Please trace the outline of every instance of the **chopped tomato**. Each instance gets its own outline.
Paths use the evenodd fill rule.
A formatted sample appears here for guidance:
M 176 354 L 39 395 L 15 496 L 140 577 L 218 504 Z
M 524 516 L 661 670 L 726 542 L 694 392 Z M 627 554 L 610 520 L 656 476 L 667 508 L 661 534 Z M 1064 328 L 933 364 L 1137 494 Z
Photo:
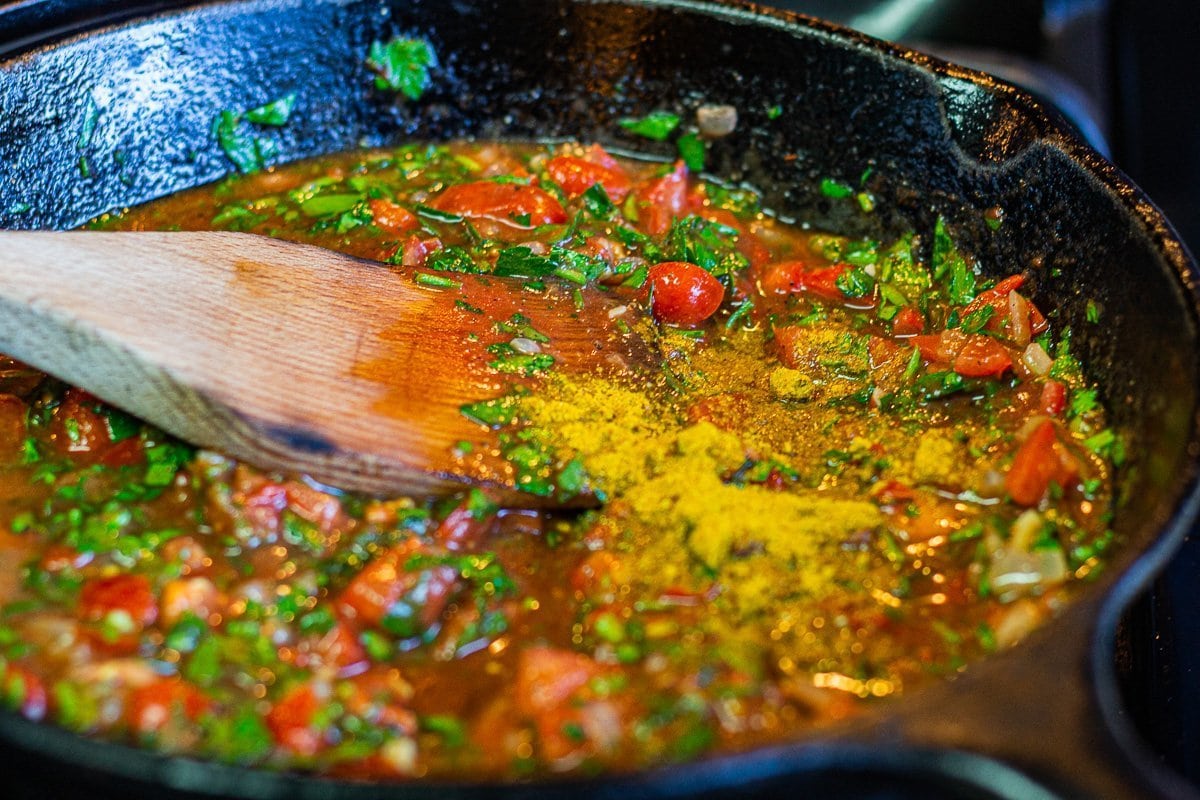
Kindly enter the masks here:
M 926 360 L 941 363 L 951 363 L 962 343 L 961 339 L 962 333 L 955 331 L 945 331 L 937 334 L 922 334 L 912 336 L 908 341 L 919 350 L 922 358 Z
M 738 392 L 711 395 L 701 399 L 689 406 L 686 413 L 689 421 L 694 423 L 704 421 L 724 430 L 735 431 L 751 410 L 751 404 L 744 393 Z
M 47 709 L 47 692 L 42 680 L 34 673 L 16 664 L 9 664 L 0 670 L 0 693 L 14 703 L 17 710 L 28 719 L 38 721 L 45 717 Z
M 528 647 L 521 652 L 518 662 L 515 688 L 518 708 L 525 714 L 533 715 L 563 705 L 592 679 L 607 672 L 607 668 L 585 655 L 568 650 L 547 646 Z
M 542 756 L 551 761 L 566 758 L 582 750 L 608 746 L 619 732 L 612 729 L 620 724 L 616 705 L 588 697 L 587 686 L 593 679 L 609 673 L 611 669 L 579 653 L 550 647 L 532 647 L 522 651 L 518 662 L 516 684 L 516 702 L 518 710 L 534 722 Z
M 201 543 L 195 538 L 191 536 L 178 536 L 163 544 L 159 551 L 160 557 L 167 563 L 177 564 L 181 568 L 179 573 L 185 575 L 203 570 L 213 565 L 213 561 Z
M 787 294 L 803 291 L 805 284 L 805 277 L 809 270 L 808 265 L 801 261 L 785 261 L 767 265 L 764 269 L 760 282 L 762 291 L 767 294 Z
M 962 311 L 962 316 L 965 317 L 987 306 L 992 307 L 993 312 L 986 324 L 986 329 L 995 332 L 1006 331 L 1006 335 L 1023 345 L 1028 343 L 1030 336 L 1040 334 L 1048 327 L 1048 323 L 1036 306 L 1017 293 L 1018 289 L 1024 285 L 1027 277 L 1023 274 L 1016 274 L 1001 280 L 992 288 L 979 293 Z
M 341 501 L 335 496 L 298 481 L 293 480 L 284 484 L 288 508 L 298 516 L 314 524 L 324 533 L 332 531 L 343 518 Z
M 81 569 L 93 560 L 95 554 L 90 552 L 81 552 L 67 545 L 57 543 L 48 546 L 43 553 L 40 563 L 41 568 L 49 572 L 60 572 L 66 570 L 77 570 Z
M 740 228 L 737 243 L 738 252 L 745 257 L 750 267 L 756 268 L 768 262 L 771 258 L 771 252 L 762 241 L 754 232 Z
M 107 448 L 99 460 L 102 465 L 115 468 L 142 465 L 145 461 L 145 449 L 142 441 L 136 437 L 131 437 L 122 440 Z
M 1077 472 L 1074 462 L 1058 440 L 1054 423 L 1049 420 L 1042 420 L 1033 430 L 1018 449 L 1005 479 L 1005 487 L 1014 502 L 1027 506 L 1035 505 L 1041 500 L 1052 481 L 1064 486 Z
M 369 205 L 375 226 L 389 233 L 404 233 L 420 227 L 420 220 L 411 212 L 399 205 L 389 200 L 381 198 L 374 198 L 369 201 Z
M 100 411 L 101 405 L 97 398 L 78 388 L 71 388 L 66 391 L 55 413 L 51 429 L 52 437 L 59 452 L 77 459 L 87 454 L 99 455 L 113 444 L 107 419 Z
M 501 183 L 493 181 L 479 181 L 449 186 L 428 203 L 432 207 L 442 211 L 476 219 L 486 219 L 512 227 L 527 229 L 547 224 L 564 223 L 568 218 L 561 204 L 551 195 L 538 187 L 515 183 Z
M 12 394 L 0 394 L 0 452 L 9 453 L 17 452 L 23 446 L 26 436 L 26 421 L 27 405 L 24 400 Z
M 804 330 L 801 326 L 787 325 L 774 328 L 774 341 L 776 354 L 782 365 L 791 369 L 801 369 L 803 365 L 801 354 L 804 350 L 803 341 L 805 334 Z
M 999 376 L 1012 366 L 1012 358 L 1008 351 L 993 338 L 979 334 L 970 334 L 953 360 L 953 368 L 958 374 L 969 377 Z
M 1026 278 L 1025 274 L 1014 274 L 1003 279 L 992 287 L 979 293 L 963 310 L 963 317 L 987 305 L 996 307 L 997 314 L 1003 312 L 999 305 L 1007 302 L 1008 294 L 1020 288 L 1025 282 Z
M 149 579 L 142 575 L 121 574 L 111 577 L 90 580 L 82 588 L 77 606 L 80 617 L 86 621 L 98 622 L 104 620 L 111 612 L 125 612 L 137 632 L 154 622 L 158 616 L 158 606 Z
M 438 237 L 425 237 L 417 235 L 412 235 L 405 240 L 401 249 L 401 263 L 407 267 L 423 267 L 431 254 L 441 249 L 443 245 Z
M 595 600 L 607 599 L 614 596 L 623 584 L 627 583 L 630 577 L 628 568 L 617 556 L 606 550 L 590 552 L 570 573 L 570 585 L 576 591 L 583 593 L 585 597 Z
M 592 236 L 587 238 L 580 250 L 584 254 L 610 265 L 616 263 L 619 245 L 609 238 L 602 236 Z
M 382 628 L 392 634 L 406 638 L 414 637 L 434 626 L 460 583 L 457 572 L 449 566 L 436 566 L 423 569 L 406 570 L 406 564 L 423 549 L 421 541 L 415 538 L 390 550 L 369 563 L 351 581 L 338 597 L 336 605 L 340 614 L 353 623 Z
M 1050 416 L 1057 416 L 1066 406 L 1066 385 L 1056 380 L 1048 379 L 1043 386 L 1040 399 L 1040 408 L 1042 412 Z
M 349 684 L 352 689 L 344 701 L 347 711 L 373 724 L 385 727 L 402 734 L 411 735 L 417 733 L 417 715 L 407 706 L 414 693 L 412 685 L 405 681 L 399 672 L 392 668 L 376 668 L 349 679 Z
M 127 700 L 126 709 L 127 724 L 139 734 L 151 733 L 162 729 L 175 715 L 182 714 L 186 719 L 194 721 L 210 707 L 210 701 L 197 687 L 180 679 L 161 679 L 152 683 L 132 689 Z
M 873 499 L 880 505 L 889 506 L 910 501 L 917 496 L 916 492 L 910 485 L 894 480 L 874 484 L 870 492 Z
M 686 262 L 664 262 L 650 268 L 648 279 L 651 290 L 651 310 L 656 319 L 667 324 L 679 326 L 692 326 L 700 323 L 712 316 L 720 306 L 724 298 L 724 287 L 716 278 L 699 266 Z
M 313 684 L 301 684 L 292 688 L 272 706 L 265 716 L 265 723 L 278 745 L 296 754 L 306 756 L 314 755 L 325 746 L 324 732 L 315 727 L 315 718 L 323 703 Z
M 919 310 L 910 306 L 905 306 L 899 310 L 892 322 L 892 333 L 897 336 L 907 336 L 923 333 L 926 320 Z
M 894 359 L 911 356 L 911 350 L 890 339 L 878 336 L 869 335 L 867 347 L 871 365 L 874 370 Z
M 787 261 L 766 265 L 760 285 L 765 293 L 785 294 L 801 292 L 812 294 L 827 300 L 841 301 L 847 298 L 837 284 L 838 279 L 849 269 L 848 265 L 840 264 L 812 269 L 803 261 Z
M 650 235 L 661 235 L 669 230 L 674 220 L 680 216 L 687 206 L 687 193 L 688 173 L 687 168 L 683 161 L 678 161 L 671 172 L 648 183 L 637 192 L 639 221 L 643 230 Z
M 246 493 L 243 502 L 244 515 L 253 530 L 262 535 L 271 535 L 277 533 L 281 526 L 283 512 L 287 507 L 288 501 L 286 488 L 279 483 L 265 481 Z
M 665 588 L 659 593 L 658 602 L 666 606 L 683 607 L 693 607 L 712 600 L 716 597 L 719 592 L 715 584 L 706 589 L 702 590 L 693 590 L 678 586 L 670 586 Z
M 610 156 L 598 145 L 592 145 L 583 157 L 564 155 L 558 156 L 547 162 L 546 168 L 552 179 L 573 199 L 583 194 L 594 185 L 599 184 L 603 187 L 607 195 L 615 202 L 621 202 L 627 196 L 631 189 L 630 179 L 618 162 Z
M 360 644 L 356 630 L 344 621 L 339 621 L 318 641 L 316 649 L 321 654 L 323 662 L 337 666 L 340 676 L 356 674 L 366 668 L 369 662 L 365 649 Z
M 949 329 L 937 334 L 924 334 L 911 336 L 908 341 L 917 347 L 924 359 L 939 363 L 950 364 L 955 372 L 966 377 L 999 376 L 1013 365 L 1010 352 L 994 339 L 983 334 L 967 334 L 957 329 Z
M 464 501 L 448 514 L 439 525 L 434 535 L 435 540 L 450 550 L 472 550 L 480 544 L 495 520 L 495 514 L 488 512 L 476 512 L 468 501 Z
M 162 588 L 160 613 L 163 623 L 169 626 L 180 620 L 187 613 L 204 620 L 224 609 L 225 600 L 221 592 L 211 580 L 205 577 L 188 577 L 169 580 Z

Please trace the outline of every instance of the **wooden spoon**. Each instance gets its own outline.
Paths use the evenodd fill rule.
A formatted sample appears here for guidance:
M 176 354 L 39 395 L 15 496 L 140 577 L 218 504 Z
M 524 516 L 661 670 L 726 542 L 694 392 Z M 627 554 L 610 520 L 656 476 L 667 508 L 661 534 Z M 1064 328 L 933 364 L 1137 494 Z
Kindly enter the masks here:
M 494 325 L 520 312 L 549 342 L 539 346 L 555 358 L 554 371 L 582 372 L 604 364 L 646 363 L 646 351 L 637 337 L 617 330 L 612 320 L 623 313 L 623 302 L 593 288 L 584 292 L 580 310 L 570 287 L 552 285 L 540 293 L 513 279 L 443 273 L 425 273 L 458 284 L 448 288 L 425 287 L 417 276 L 319 248 L 240 233 L 0 232 L 0 350 L 57 376 L 185 440 L 270 469 L 306 474 L 332 486 L 374 493 L 439 495 L 477 485 L 492 487 L 505 504 L 522 507 L 554 506 L 557 500 L 521 492 L 496 446 L 496 433 L 463 415 L 460 406 L 501 396 L 515 385 L 541 379 L 497 371 L 487 346 L 515 339 Z

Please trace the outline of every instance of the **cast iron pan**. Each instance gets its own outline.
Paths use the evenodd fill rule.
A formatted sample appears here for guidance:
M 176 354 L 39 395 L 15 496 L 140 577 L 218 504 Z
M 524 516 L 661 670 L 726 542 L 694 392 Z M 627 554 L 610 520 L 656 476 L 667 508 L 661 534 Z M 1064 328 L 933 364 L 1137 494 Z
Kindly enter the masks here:
M 230 795 L 251 798 L 360 798 L 382 796 L 711 796 L 757 792 L 828 796 L 1196 798 L 1180 780 L 1153 765 L 1123 718 L 1112 676 L 1113 638 L 1120 610 L 1167 560 L 1196 515 L 1198 343 L 1194 264 L 1168 224 L 1141 192 L 1029 97 L 989 78 L 812 20 L 737 3 L 536 0 L 258 1 L 191 6 L 82 3 L 60 0 L 0 5 L 0 97 L 0 228 L 70 227 L 100 213 L 215 179 L 231 169 L 209 132 L 213 117 L 224 107 L 242 111 L 294 91 L 298 107 L 287 127 L 269 132 L 284 159 L 416 137 L 574 137 L 643 150 L 646 143 L 623 138 L 615 119 L 659 108 L 689 114 L 702 102 L 731 103 L 740 110 L 739 130 L 712 150 L 712 174 L 763 188 L 768 207 L 852 234 L 885 237 L 911 227 L 929 230 L 940 213 L 981 261 L 1005 273 L 1028 268 L 1036 275 L 1036 301 L 1077 332 L 1074 348 L 1102 382 L 1116 422 L 1131 438 L 1132 465 L 1124 470 L 1115 526 L 1125 542 L 1115 560 L 1072 607 L 1020 646 L 972 667 L 964 676 L 890 703 L 818 738 L 637 774 L 545 785 L 375 787 L 225 767 L 94 742 L 8 714 L 0 716 L 0 737 L 37 785 L 29 796 L 69 796 L 71 787 L 88 785 L 87 796 Z M 370 41 L 398 34 L 427 36 L 442 58 L 432 90 L 417 104 L 375 92 L 362 61 Z M 868 216 L 818 193 L 822 176 L 855 182 L 868 166 L 879 211 Z M 998 233 L 985 227 L 982 211 L 997 204 L 1007 213 Z M 1103 325 L 1085 321 L 1088 296 L 1102 304 Z

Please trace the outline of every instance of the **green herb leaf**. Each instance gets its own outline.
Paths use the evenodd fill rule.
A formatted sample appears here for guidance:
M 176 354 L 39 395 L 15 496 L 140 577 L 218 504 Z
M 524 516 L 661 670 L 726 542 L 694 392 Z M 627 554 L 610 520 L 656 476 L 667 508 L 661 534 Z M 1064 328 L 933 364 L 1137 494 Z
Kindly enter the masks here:
M 456 717 L 442 714 L 443 715 L 431 715 L 420 717 L 419 722 L 420 728 L 425 731 L 439 735 L 445 746 L 454 749 L 462 747 L 468 740 L 466 725 Z
M 362 196 L 358 194 L 329 194 L 315 196 L 301 202 L 299 206 L 300 210 L 307 216 L 316 218 L 341 214 L 350 210 L 362 200 Z
M 742 301 L 726 322 L 726 329 L 731 330 L 737 325 L 746 319 L 755 306 L 754 301 L 752 297 L 748 297 Z
M 223 207 L 219 213 L 212 219 L 211 224 L 215 227 L 221 227 L 235 231 L 247 231 L 265 222 L 268 218 L 264 215 L 256 213 L 241 205 L 231 204 Z
M 536 330 L 532 325 L 531 320 L 521 313 L 514 313 L 509 320 L 496 323 L 493 327 L 494 332 L 530 339 L 540 343 L 546 343 L 550 341 L 549 337 Z
M 984 305 L 963 317 L 959 326 L 961 330 L 967 333 L 977 333 L 983 330 L 984 328 L 994 315 L 995 311 L 994 307 L 990 305 Z
M 460 407 L 460 412 L 469 419 L 485 426 L 495 429 L 511 424 L 516 415 L 516 409 L 519 398 L 511 395 L 464 405 Z
M 696 264 L 717 277 L 733 274 L 746 268 L 749 262 L 737 247 L 739 233 L 736 229 L 692 215 L 674 221 L 667 235 L 665 260 L 685 261 Z
M 869 294 L 873 289 L 875 284 L 874 280 L 864 269 L 856 268 L 844 272 L 838 276 L 835 282 L 838 289 L 849 298 L 860 298 Z
M 437 65 L 436 55 L 428 40 L 396 37 L 386 43 L 376 41 L 370 46 L 366 66 L 376 74 L 375 85 L 378 90 L 398 91 L 410 100 L 419 100 L 430 84 L 430 68 Z
M 823 196 L 834 199 L 840 199 L 852 197 L 855 193 L 855 189 L 848 184 L 829 178 L 824 178 L 820 184 L 820 191 Z
M 576 496 L 584 490 L 587 482 L 587 476 L 582 461 L 576 457 L 562 467 L 558 474 L 556 481 L 560 496 L 565 498 Z
M 1071 392 L 1070 404 L 1068 414 L 1072 419 L 1086 414 L 1098 408 L 1097 391 L 1094 389 L 1076 389 Z
M 972 267 L 960 252 L 948 233 L 944 219 L 939 216 L 935 228 L 932 259 L 933 278 L 945 283 L 950 302 L 954 305 L 965 305 L 975 298 L 976 290 L 976 277 Z
M 101 406 L 101 413 L 105 418 L 111 442 L 119 442 L 137 435 L 141 429 L 141 424 L 138 420 L 122 411 L 108 406 Z
M 493 271 L 494 275 L 528 278 L 539 278 L 552 275 L 557 266 L 547 257 L 534 255 L 532 249 L 528 245 L 503 249 L 499 253 Z
M 76 146 L 78 150 L 83 151 L 89 147 L 93 138 L 100 114 L 100 110 L 93 96 L 89 93 L 86 100 L 83 118 Z
M 695 133 L 689 132 L 680 136 L 676 143 L 678 154 L 691 172 L 698 173 L 704 170 L 706 162 L 706 143 Z
M 656 141 L 665 141 L 680 123 L 680 117 L 672 113 L 660 111 L 655 111 L 640 119 L 630 118 L 621 119 L 618 123 L 622 128 L 633 134 Z
M 295 105 L 297 95 L 293 93 L 247 111 L 244 116 L 245 120 L 255 124 L 279 127 L 286 124 Z
M 521 374 L 528 376 L 550 368 L 556 362 L 552 355 L 544 353 L 535 353 L 531 354 L 518 351 L 509 343 L 500 342 L 487 347 L 487 352 L 497 357 L 488 365 L 501 373 Z
M 483 272 L 467 250 L 461 247 L 452 246 L 444 248 L 433 253 L 426 260 L 425 267 L 430 270 L 442 272 L 453 272 L 477 274 Z
M 598 219 L 609 219 L 615 211 L 615 207 L 602 184 L 597 183 L 584 192 L 582 199 L 584 207 L 591 215 Z
M 253 136 L 248 135 L 240 128 L 241 116 L 230 110 L 223 110 L 218 115 L 214 123 L 214 131 L 219 145 L 229 160 L 233 162 L 238 171 L 244 174 L 249 174 L 261 170 L 263 166 L 261 155 Z
M 435 275 L 422 272 L 418 272 L 414 274 L 414 282 L 420 285 L 432 288 L 447 289 L 462 289 L 462 282 L 440 275 Z
M 228 716 L 214 715 L 207 717 L 207 731 L 202 739 L 205 748 L 222 759 L 239 763 L 254 763 L 265 757 L 273 749 L 273 739 L 270 732 L 260 718 L 257 710 L 252 707 L 241 707 Z
M 906 366 L 904 377 L 906 381 L 911 381 L 914 377 L 919 369 L 922 361 L 919 348 L 914 347 L 913 352 Z
M 450 212 L 443 211 L 423 204 L 418 204 L 414 209 L 414 213 L 421 217 L 442 223 L 455 224 L 463 222 L 465 218 L 461 215 Z

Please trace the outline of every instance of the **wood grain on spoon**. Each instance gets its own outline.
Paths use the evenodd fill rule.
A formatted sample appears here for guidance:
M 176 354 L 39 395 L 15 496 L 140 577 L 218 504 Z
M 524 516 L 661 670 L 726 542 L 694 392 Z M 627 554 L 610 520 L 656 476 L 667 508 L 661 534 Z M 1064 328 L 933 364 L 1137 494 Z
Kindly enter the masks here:
M 543 347 L 556 359 L 554 370 L 583 371 L 607 360 L 641 361 L 646 355 L 635 335 L 617 333 L 608 312 L 621 303 L 598 290 L 588 290 L 578 313 L 569 288 L 553 286 L 533 293 L 512 279 L 454 274 L 462 289 L 426 289 L 407 274 L 319 248 L 239 233 L 0 232 L 0 350 L 45 370 L 192 443 L 224 452 L 261 467 L 307 474 L 329 485 L 374 493 L 445 494 L 473 485 L 492 486 L 506 504 L 529 507 L 554 505 L 556 501 L 520 492 L 495 446 L 495 434 L 463 416 L 460 406 L 498 396 L 525 379 L 490 369 L 487 345 L 513 338 L 490 330 L 491 323 L 522 312 L 551 341 Z M 456 444 L 472 442 L 471 456 L 464 457 Z

